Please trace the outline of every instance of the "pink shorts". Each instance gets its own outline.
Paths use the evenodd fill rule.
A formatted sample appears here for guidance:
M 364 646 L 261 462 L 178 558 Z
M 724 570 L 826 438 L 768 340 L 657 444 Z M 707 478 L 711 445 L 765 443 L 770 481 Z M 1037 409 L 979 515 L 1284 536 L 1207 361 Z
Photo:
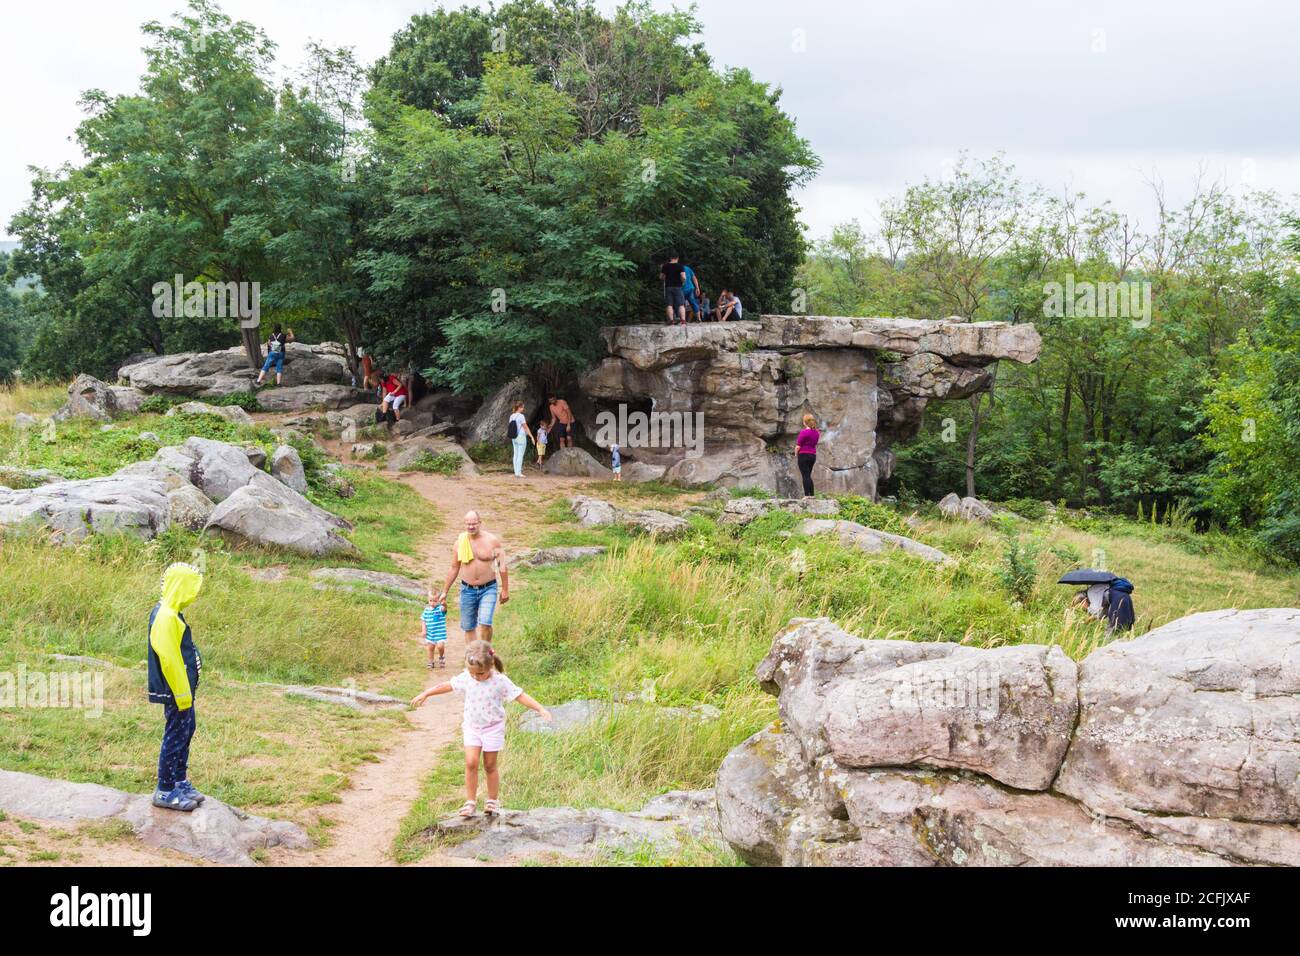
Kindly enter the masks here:
M 500 721 L 485 727 L 477 728 L 463 725 L 464 747 L 477 747 L 486 752 L 498 752 L 503 749 L 505 736 L 505 721 Z

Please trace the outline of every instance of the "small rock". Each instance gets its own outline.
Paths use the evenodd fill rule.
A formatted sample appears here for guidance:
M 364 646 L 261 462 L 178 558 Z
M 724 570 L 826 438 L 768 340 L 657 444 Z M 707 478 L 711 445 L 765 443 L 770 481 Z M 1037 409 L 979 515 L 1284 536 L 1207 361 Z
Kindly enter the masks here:
M 622 513 L 610 503 L 600 499 L 584 496 L 576 496 L 569 499 L 572 512 L 584 527 L 593 527 L 611 525 L 619 522 L 622 517 Z
M 641 532 L 656 538 L 672 538 L 684 533 L 689 527 L 688 521 L 680 517 L 652 509 L 632 513 L 626 516 L 625 523 Z
M 166 412 L 167 417 L 183 414 L 206 414 L 215 415 L 237 424 L 250 425 L 255 424 L 254 419 L 246 410 L 237 405 L 215 406 L 208 403 L 194 401 L 175 405 Z

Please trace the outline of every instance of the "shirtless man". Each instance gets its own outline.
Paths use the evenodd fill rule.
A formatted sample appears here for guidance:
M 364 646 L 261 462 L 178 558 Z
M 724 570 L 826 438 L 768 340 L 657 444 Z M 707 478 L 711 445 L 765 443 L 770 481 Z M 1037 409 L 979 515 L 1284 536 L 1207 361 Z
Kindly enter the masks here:
M 466 531 L 460 535 L 453 547 L 452 562 L 441 591 L 435 595 L 430 588 L 430 602 L 435 606 L 444 605 L 451 586 L 459 575 L 461 579 L 459 605 L 461 629 L 467 642 L 476 638 L 491 641 L 493 633 L 492 622 L 498 599 L 497 570 L 500 574 L 499 603 L 508 603 L 508 572 L 502 540 L 496 535 L 482 529 L 481 519 L 475 510 L 465 514 Z
M 554 439 L 556 448 L 573 447 L 575 418 L 568 404 L 564 399 L 551 395 L 548 402 L 551 417 L 547 424 L 548 436 Z

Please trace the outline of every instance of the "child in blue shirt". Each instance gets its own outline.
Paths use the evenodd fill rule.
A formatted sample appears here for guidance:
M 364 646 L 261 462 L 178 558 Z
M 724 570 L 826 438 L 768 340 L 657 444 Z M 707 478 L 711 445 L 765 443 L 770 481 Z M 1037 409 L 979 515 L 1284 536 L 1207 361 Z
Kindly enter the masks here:
M 617 481 L 621 481 L 621 456 L 618 444 L 613 444 L 611 451 L 611 469 L 613 473 L 613 480 Z
M 422 636 L 427 650 L 427 665 L 428 669 L 445 668 L 446 622 L 445 602 L 434 605 L 431 600 L 424 609 L 421 616 L 423 628 Z

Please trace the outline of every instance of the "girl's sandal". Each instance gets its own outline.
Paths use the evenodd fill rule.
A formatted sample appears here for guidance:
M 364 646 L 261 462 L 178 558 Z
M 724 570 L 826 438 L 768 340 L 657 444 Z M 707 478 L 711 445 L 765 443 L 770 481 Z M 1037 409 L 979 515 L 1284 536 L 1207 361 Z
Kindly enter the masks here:
M 458 815 L 462 818 L 469 818 L 475 816 L 477 809 L 476 801 L 467 800 L 458 811 Z
M 495 816 L 499 814 L 501 809 L 499 800 L 493 799 L 489 799 L 485 802 L 484 811 L 485 815 L 490 816 Z

